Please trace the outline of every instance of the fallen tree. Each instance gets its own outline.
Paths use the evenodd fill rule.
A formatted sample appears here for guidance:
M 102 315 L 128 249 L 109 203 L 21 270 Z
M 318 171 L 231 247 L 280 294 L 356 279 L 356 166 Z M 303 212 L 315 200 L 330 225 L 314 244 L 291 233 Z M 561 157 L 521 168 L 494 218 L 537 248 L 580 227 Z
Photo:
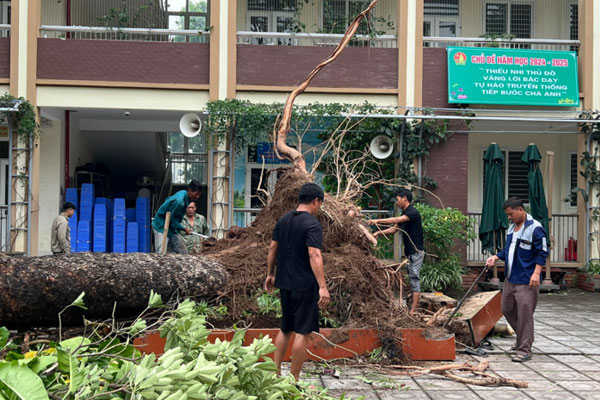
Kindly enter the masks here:
M 214 295 L 227 284 L 228 274 L 218 261 L 199 257 L 137 253 L 125 254 L 91 253 L 79 253 L 70 255 L 17 258 L 0 254 L 0 324 L 12 328 L 52 325 L 58 325 L 58 313 L 82 292 L 86 292 L 86 303 L 88 310 L 69 309 L 63 316 L 63 322 L 81 323 L 82 313 L 88 318 L 110 318 L 115 311 L 117 315 L 128 316 L 135 315 L 145 308 L 151 289 L 167 300 L 173 296 L 198 298 Z

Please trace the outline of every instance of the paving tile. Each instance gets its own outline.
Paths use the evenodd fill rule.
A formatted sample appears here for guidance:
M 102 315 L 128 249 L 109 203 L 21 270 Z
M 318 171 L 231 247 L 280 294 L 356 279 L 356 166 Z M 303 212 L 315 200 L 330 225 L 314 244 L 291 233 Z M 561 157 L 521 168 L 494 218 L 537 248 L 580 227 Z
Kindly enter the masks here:
M 579 400 L 581 398 L 576 395 L 572 393 L 565 391 L 553 391 L 545 392 L 543 391 L 539 392 L 535 391 L 527 392 L 530 397 L 536 400 L 575 400 L 575 399 Z
M 525 399 L 530 400 L 531 398 L 526 393 L 515 390 L 516 391 L 508 391 L 503 388 L 499 389 L 495 387 L 495 390 L 487 390 L 476 392 L 482 399 L 489 400 L 520 400 Z
M 415 390 L 387 391 L 378 390 L 377 393 L 380 399 L 383 400 L 409 399 L 430 399 L 430 397 L 424 392 L 420 390 L 419 391 Z
M 441 390 L 442 391 L 449 391 L 464 390 L 467 388 L 464 384 L 454 381 L 446 379 L 429 379 L 417 377 L 415 379 L 422 390 L 424 390 L 428 392 Z
M 343 395 L 345 399 L 349 398 L 354 399 L 358 399 L 362 397 L 365 400 L 378 400 L 379 398 L 377 394 L 374 390 L 346 390 L 336 389 L 334 390 L 328 390 L 328 394 L 333 397 L 339 398 Z
M 490 363 L 490 368 L 494 371 L 513 371 L 530 370 L 530 368 L 525 364 L 527 363 L 517 363 L 509 361 L 505 361 L 507 362 L 498 362 Z
M 396 379 L 392 377 L 388 377 L 376 380 L 373 380 L 372 387 L 377 390 L 420 390 L 419 386 L 413 380 L 409 379 Z
M 567 363 L 569 366 L 575 370 L 582 372 L 587 371 L 600 371 L 600 363 L 593 360 L 590 360 L 590 361 L 586 363 L 582 363 L 576 362 Z
M 600 382 L 589 380 L 591 381 L 557 381 L 558 384 L 568 390 L 572 391 L 576 390 L 583 391 L 600 391 Z
M 528 387 L 523 389 L 518 389 L 526 392 L 533 391 L 539 392 L 556 391 L 565 391 L 562 387 L 555 383 L 547 380 L 532 380 L 528 382 Z
M 525 364 L 531 369 L 538 372 L 545 371 L 573 371 L 570 367 L 566 365 L 556 361 L 550 362 L 538 362 L 537 359 L 533 359 Z
M 573 393 L 583 399 L 588 400 L 600 400 L 600 392 L 592 391 L 593 392 L 585 391 L 573 391 Z
M 600 371 L 583 371 L 581 372 L 590 378 L 597 381 L 600 381 Z
M 475 392 L 481 395 L 480 392 L 497 391 L 502 390 L 514 393 L 518 392 L 519 389 L 516 388 L 511 386 L 504 387 L 500 388 L 496 386 L 484 386 L 468 384 L 466 386 Z
M 322 377 L 322 381 L 325 388 L 332 390 L 341 390 L 351 388 L 354 390 L 366 390 L 371 389 L 370 385 L 361 381 L 354 379 L 338 379 L 332 378 Z
M 596 360 L 596 361 L 600 361 L 600 355 L 589 355 L 590 358 Z
M 550 380 L 557 382 L 566 381 L 583 381 L 590 380 L 590 378 L 583 374 L 575 371 L 539 371 L 539 373 Z
M 587 356 L 583 355 L 551 355 L 550 357 L 558 361 L 569 364 L 574 363 L 584 363 L 595 362 L 593 359 Z M 572 367 L 576 370 L 577 368 Z
M 513 379 L 524 381 L 537 381 L 542 380 L 546 381 L 547 378 L 540 374 L 534 371 L 530 370 L 524 370 L 522 371 L 511 371 L 510 374 L 499 374 L 502 375 L 507 375 L 504 377 L 509 377 Z
M 471 391 L 432 391 L 428 393 L 431 398 L 435 400 L 478 400 L 482 398 L 479 395 Z

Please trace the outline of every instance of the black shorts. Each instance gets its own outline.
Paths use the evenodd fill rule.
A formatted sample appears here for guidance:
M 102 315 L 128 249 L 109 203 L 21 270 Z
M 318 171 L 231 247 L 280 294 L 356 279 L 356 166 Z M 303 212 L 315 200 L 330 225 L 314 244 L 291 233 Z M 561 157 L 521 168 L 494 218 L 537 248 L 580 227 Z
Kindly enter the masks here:
M 318 302 L 319 298 L 318 287 L 314 285 L 314 288 L 304 291 L 292 291 L 280 289 L 282 312 L 281 332 L 294 332 L 300 334 L 308 334 L 312 332 L 319 332 L 319 311 Z

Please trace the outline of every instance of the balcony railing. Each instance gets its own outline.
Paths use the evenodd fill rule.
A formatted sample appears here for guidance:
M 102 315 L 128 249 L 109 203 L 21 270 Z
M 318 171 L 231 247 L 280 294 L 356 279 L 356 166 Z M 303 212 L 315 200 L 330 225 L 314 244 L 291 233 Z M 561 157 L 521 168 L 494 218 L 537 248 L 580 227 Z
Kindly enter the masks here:
M 580 45 L 580 40 L 544 39 L 496 39 L 484 38 L 462 37 L 423 37 L 423 42 L 425 47 L 444 47 L 451 46 L 474 47 L 487 47 L 510 48 L 523 49 L 546 50 L 577 51 Z
M 293 33 L 269 32 L 237 31 L 238 44 L 271 45 L 280 46 L 307 46 L 328 47 L 337 46 L 342 39 L 344 35 L 340 34 L 308 33 Z M 376 36 L 364 35 L 355 35 L 350 43 L 350 47 L 364 47 L 393 48 L 397 47 L 397 35 L 380 35 Z
M 209 31 L 186 30 L 144 28 L 124 28 L 104 27 L 70 26 L 42 25 L 40 29 L 41 38 L 65 38 L 99 40 L 147 41 L 162 42 L 183 42 L 208 43 Z
M 9 24 L 0 24 L 0 37 L 9 37 L 10 35 L 10 29 L 11 25 Z
M 569 239 L 573 239 L 577 240 L 577 227 L 578 214 L 559 214 L 553 214 L 551 224 L 553 240 L 551 254 L 551 262 L 556 263 L 561 263 L 576 262 L 575 254 L 569 254 Z M 467 262 L 484 262 L 490 256 L 482 253 L 481 243 L 477 238 L 467 246 Z M 481 213 L 468 213 L 471 219 L 476 233 L 478 235 L 478 228 L 481 221 Z
M 0 252 L 4 252 L 8 251 L 9 228 L 8 223 L 8 206 L 0 206 Z

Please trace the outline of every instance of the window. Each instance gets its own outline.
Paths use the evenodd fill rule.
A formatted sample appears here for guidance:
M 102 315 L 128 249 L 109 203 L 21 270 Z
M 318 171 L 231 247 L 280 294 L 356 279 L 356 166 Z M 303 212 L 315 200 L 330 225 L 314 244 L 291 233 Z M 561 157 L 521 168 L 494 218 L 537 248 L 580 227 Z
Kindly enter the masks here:
M 297 5 L 296 0 L 248 0 L 247 29 L 254 32 L 290 32 L 295 31 L 295 14 Z M 272 44 L 273 39 L 257 38 L 252 44 Z M 291 39 L 277 39 L 279 45 L 289 45 L 293 44 Z
M 517 38 L 531 38 L 532 32 L 532 4 L 519 2 L 487 2 L 485 5 L 485 33 L 488 35 L 511 35 Z
M 569 40 L 579 40 L 578 29 L 579 29 L 578 24 L 578 3 L 577 2 L 569 4 Z M 575 51 L 579 48 L 576 46 L 571 46 L 570 50 Z
M 424 15 L 426 16 L 430 15 L 439 16 L 459 16 L 459 0 L 425 0 L 424 5 Z
M 528 164 L 522 161 L 521 159 L 524 153 L 523 151 L 502 151 L 505 158 L 503 166 L 503 171 L 505 195 L 506 198 L 516 196 L 520 198 L 525 203 L 529 203 L 528 182 L 527 176 L 529 171 Z M 485 190 L 485 170 L 483 174 L 482 197 Z
M 571 194 L 573 189 L 577 188 L 577 179 L 578 175 L 577 170 L 578 158 L 576 153 L 572 153 L 570 156 L 570 184 Z M 577 205 L 576 196 L 575 199 L 569 203 L 571 207 L 576 207 Z
M 342 34 L 344 33 L 352 20 L 367 7 L 369 1 L 363 0 L 324 0 L 323 5 L 323 32 L 327 33 Z M 369 15 L 369 20 L 363 19 L 357 31 L 358 34 L 369 34 L 374 16 L 374 9 Z
M 459 0 L 425 0 L 424 7 L 424 16 L 423 37 L 429 37 L 433 36 L 438 37 L 455 37 L 459 35 L 460 24 L 459 9 Z M 424 46 L 430 46 L 431 42 L 426 42 Z
M 172 179 L 173 185 L 187 185 L 193 179 L 200 181 L 203 185 L 207 185 L 207 169 L 208 159 L 205 140 L 205 135 L 200 134 L 192 138 L 188 138 L 177 132 L 169 134 L 169 143 L 172 165 L 171 164 Z
M 11 24 L 11 5 L 10 1 L 0 1 L 0 24 Z M 8 37 L 10 32 L 11 31 L 7 29 L 5 30 L 0 30 L 0 37 Z
M 167 13 L 169 20 L 169 28 L 174 29 L 204 31 L 209 28 L 209 0 L 168 0 L 166 6 Z M 184 37 L 176 36 L 174 41 L 184 41 L 182 40 L 197 42 L 206 40 L 203 36 L 188 36 Z

